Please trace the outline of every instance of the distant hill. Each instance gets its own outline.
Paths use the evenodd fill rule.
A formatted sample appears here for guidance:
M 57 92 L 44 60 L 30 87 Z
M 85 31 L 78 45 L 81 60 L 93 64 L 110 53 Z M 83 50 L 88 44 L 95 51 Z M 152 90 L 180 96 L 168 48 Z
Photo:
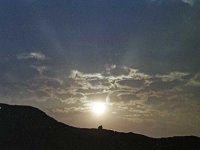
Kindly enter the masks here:
M 156 139 L 137 134 L 131 133 L 125 133 L 117 132 L 109 130 L 89 129 L 85 129 L 72 127 L 56 121 L 56 120 L 48 116 L 43 112 L 36 108 L 28 106 L 15 106 L 3 104 L 0 104 L 0 149 L 5 150 L 200 150 L 200 138 L 192 136 L 184 137 L 176 137 Z

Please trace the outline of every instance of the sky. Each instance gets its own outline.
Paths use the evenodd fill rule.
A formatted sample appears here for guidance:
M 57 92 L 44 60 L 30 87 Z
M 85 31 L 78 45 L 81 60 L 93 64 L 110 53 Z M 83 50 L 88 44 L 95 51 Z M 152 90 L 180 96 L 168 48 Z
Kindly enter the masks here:
M 101 124 L 105 128 L 118 131 L 138 133 L 154 137 L 163 137 L 179 135 L 193 135 L 200 136 L 200 49 L 200 0 L 58 0 L 0 0 L 0 102 L 9 104 L 30 105 L 39 108 L 58 120 L 72 126 L 88 128 L 95 128 Z M 91 112 L 91 104 L 96 101 L 106 102 L 106 111 L 102 116 L 98 116 Z

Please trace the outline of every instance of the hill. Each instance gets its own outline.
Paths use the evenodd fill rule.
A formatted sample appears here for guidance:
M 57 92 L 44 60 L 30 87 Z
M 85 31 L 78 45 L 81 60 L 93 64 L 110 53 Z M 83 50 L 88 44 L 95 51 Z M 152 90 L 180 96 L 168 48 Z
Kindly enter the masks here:
M 180 137 L 173 137 L 157 139 L 148 137 L 142 135 L 131 133 L 126 133 L 116 132 L 111 130 L 87 129 L 77 128 L 63 124 L 50 117 L 43 112 L 36 108 L 28 106 L 19 106 L 3 104 L 0 104 L 0 148 L 4 150 L 70 150 L 200 150 L 200 138 L 192 136 Z

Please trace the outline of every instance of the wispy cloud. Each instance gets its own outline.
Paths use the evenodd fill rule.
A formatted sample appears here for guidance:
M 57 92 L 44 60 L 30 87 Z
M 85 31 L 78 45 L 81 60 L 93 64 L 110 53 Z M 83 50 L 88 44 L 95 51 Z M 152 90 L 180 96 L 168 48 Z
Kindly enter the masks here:
M 196 0 L 178 0 L 181 1 L 184 3 L 186 3 L 190 5 L 191 6 L 193 6 L 194 5 Z M 160 2 L 161 4 L 162 0 L 150 0 L 153 2 Z
M 197 73 L 194 77 L 189 80 L 186 85 L 189 86 L 191 86 L 200 87 L 200 73 Z
M 20 60 L 25 59 L 33 59 L 40 60 L 41 61 L 46 59 L 48 57 L 44 56 L 46 55 L 41 52 L 31 52 L 29 53 L 23 53 L 18 55 L 17 58 L 18 59 Z
M 188 4 L 192 6 L 194 5 L 195 1 L 196 0 L 182 0 L 183 2 Z
M 36 72 L 37 70 L 39 74 L 42 75 L 43 75 L 44 72 L 48 70 L 48 67 L 46 66 L 39 66 L 31 65 L 30 67 L 36 70 Z
M 172 72 L 170 73 L 166 75 L 167 74 L 163 75 L 157 75 L 154 77 L 160 78 L 162 81 L 166 82 L 170 81 L 169 82 L 176 80 L 184 80 L 184 78 L 190 75 L 190 73 L 182 72 Z

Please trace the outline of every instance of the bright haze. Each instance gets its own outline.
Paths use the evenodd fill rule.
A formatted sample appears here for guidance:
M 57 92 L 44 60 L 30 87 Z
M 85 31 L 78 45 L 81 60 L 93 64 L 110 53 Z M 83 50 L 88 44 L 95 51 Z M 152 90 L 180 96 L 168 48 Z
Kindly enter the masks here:
M 195 135 L 200 136 L 200 40 L 200 0 L 194 0 L 0 0 L 0 103 L 29 105 L 39 108 L 58 120 L 67 124 L 78 127 L 96 128 L 100 125 L 108 129 L 127 132 L 133 132 L 155 137 L 182 135 Z M 101 105 L 93 106 L 96 102 Z

